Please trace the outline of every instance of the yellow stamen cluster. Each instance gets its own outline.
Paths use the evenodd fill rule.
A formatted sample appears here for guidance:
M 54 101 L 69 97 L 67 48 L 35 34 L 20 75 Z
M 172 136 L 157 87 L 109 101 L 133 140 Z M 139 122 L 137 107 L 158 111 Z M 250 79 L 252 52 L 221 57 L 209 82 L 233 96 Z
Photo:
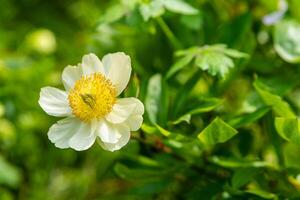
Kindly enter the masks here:
M 95 73 L 88 76 L 84 76 L 80 79 L 75 82 L 74 88 L 69 91 L 69 95 L 68 97 L 70 106 L 74 115 L 83 121 L 88 122 L 94 119 L 99 119 L 111 112 L 113 106 L 116 101 L 116 90 L 110 80 L 100 73 Z

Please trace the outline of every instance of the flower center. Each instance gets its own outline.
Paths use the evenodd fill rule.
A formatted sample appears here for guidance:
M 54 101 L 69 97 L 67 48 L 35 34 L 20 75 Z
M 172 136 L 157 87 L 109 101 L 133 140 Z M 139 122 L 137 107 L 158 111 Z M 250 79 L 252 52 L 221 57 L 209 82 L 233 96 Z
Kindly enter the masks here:
M 116 90 L 110 80 L 100 73 L 95 73 L 91 75 L 84 76 L 75 82 L 74 88 L 69 91 L 68 97 L 70 106 L 74 115 L 83 121 L 88 122 L 94 119 L 98 119 L 103 117 L 111 111 L 113 106 L 116 101 Z

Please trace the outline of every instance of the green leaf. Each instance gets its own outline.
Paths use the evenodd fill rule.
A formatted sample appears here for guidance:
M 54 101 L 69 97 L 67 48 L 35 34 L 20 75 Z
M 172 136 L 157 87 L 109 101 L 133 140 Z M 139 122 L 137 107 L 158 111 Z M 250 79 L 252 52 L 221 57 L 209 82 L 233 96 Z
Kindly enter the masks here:
M 147 169 L 141 168 L 137 168 L 135 169 L 129 168 L 126 166 L 120 163 L 117 163 L 114 167 L 114 172 L 115 170 L 116 174 L 120 176 L 121 178 L 129 180 L 143 180 L 141 181 L 159 180 L 162 176 L 166 174 L 166 172 L 161 170 L 157 170 L 157 168 L 145 168 Z
M 180 117 L 176 120 L 171 123 L 175 125 L 180 123 L 182 122 L 185 122 L 189 124 L 191 119 L 191 114 L 186 114 Z
M 188 123 L 190 123 L 191 116 L 194 115 L 202 113 L 209 112 L 215 109 L 220 106 L 223 102 L 223 100 L 216 98 L 206 98 L 208 99 L 203 99 L 203 100 L 199 102 L 199 105 L 193 108 L 189 111 L 171 123 L 176 124 L 178 124 L 184 121 Z
M 127 11 L 125 7 L 121 4 L 117 4 L 106 10 L 106 11 L 102 17 L 101 18 L 99 22 L 100 24 L 105 23 L 111 23 L 116 21 L 120 19 L 125 15 Z
M 250 188 L 252 189 L 247 189 L 246 192 L 251 194 L 255 195 L 264 199 L 271 199 L 276 200 L 278 199 L 277 195 L 263 190 L 258 188 Z
M 203 143 L 209 145 L 213 145 L 219 143 L 223 143 L 227 141 L 238 133 L 238 131 L 233 128 L 229 125 L 219 118 L 217 117 L 198 135 L 198 139 Z
M 291 117 L 291 118 L 295 117 L 295 115 L 288 103 L 283 100 L 282 99 L 281 97 L 271 93 L 269 88 L 257 79 L 253 84 L 260 97 L 261 97 L 264 103 L 268 106 L 272 107 L 273 111 L 278 115 L 282 117 Z
M 140 12 L 143 17 L 144 21 L 148 21 L 151 18 L 155 18 L 160 16 L 164 14 L 166 9 L 172 12 L 177 13 L 188 15 L 193 15 L 198 14 L 198 10 L 194 8 L 185 2 L 180 0 L 153 0 L 151 1 L 146 3 L 142 2 L 139 8 Z
M 162 94 L 161 79 L 162 79 L 160 74 L 156 74 L 151 77 L 148 84 L 147 93 L 145 101 L 145 106 L 148 116 L 150 120 L 153 124 L 157 123 L 158 113 L 160 109 L 161 96 Z
M 274 37 L 274 43 L 275 49 L 281 58 L 282 58 L 286 61 L 292 63 L 299 63 L 300 61 L 300 23 L 294 20 L 284 20 L 280 22 L 275 26 Z
M 251 181 L 254 177 L 259 171 L 259 169 L 257 168 L 241 168 L 236 170 L 231 180 L 232 186 L 234 188 L 239 188 L 244 185 Z
M 284 164 L 286 168 L 295 168 L 299 170 L 300 168 L 300 145 L 294 143 L 288 142 L 283 145 Z
M 227 123 L 234 127 L 237 128 L 244 126 L 245 126 L 254 122 L 255 122 L 265 115 L 270 109 L 269 107 L 262 107 L 264 108 L 257 109 L 255 112 L 243 115 L 239 117 L 232 119 Z
M 204 17 L 202 12 L 200 12 L 196 15 L 183 15 L 180 20 L 180 22 L 188 28 L 192 30 L 200 30 L 202 27 L 204 23 Z
M 14 166 L 9 163 L 1 156 L 0 157 L 0 184 L 3 184 L 12 187 L 16 188 L 19 184 L 21 180 L 21 175 L 18 169 Z
M 143 17 L 144 21 L 148 21 L 150 18 L 154 18 L 162 15 L 165 11 L 164 7 L 163 6 L 163 1 L 161 0 L 154 0 L 149 3 L 142 3 L 139 9 L 141 14 Z
M 212 163 L 213 163 L 222 167 L 227 168 L 257 168 L 268 167 L 271 165 L 266 162 L 262 161 L 250 161 L 243 159 L 235 159 L 222 158 L 215 156 L 210 159 Z
M 233 68 L 234 66 L 233 60 L 222 53 L 216 52 L 205 52 L 201 54 L 203 55 L 197 57 L 195 63 L 195 64 L 203 70 L 206 71 L 213 76 L 219 75 L 221 77 L 225 77 L 229 72 L 230 68 Z
M 156 126 L 160 133 L 167 137 L 169 137 L 171 134 L 171 132 L 165 129 L 157 124 L 156 125 Z
M 221 105 L 222 105 L 223 101 L 222 99 L 214 98 L 205 98 L 207 99 L 203 99 L 199 104 L 200 105 L 196 107 L 191 110 L 187 113 L 185 114 L 189 114 L 193 115 L 202 113 L 209 112 L 217 108 Z
M 185 107 L 186 103 L 185 105 L 187 99 L 190 94 L 190 93 L 194 87 L 200 79 L 200 77 L 201 71 L 199 70 L 194 74 L 193 74 L 191 78 L 178 90 L 175 99 L 176 99 L 175 103 L 173 107 L 173 116 L 177 117 L 179 112 L 181 111 L 183 107 Z
M 187 65 L 187 64 L 191 62 L 194 57 L 193 55 L 187 55 L 180 59 L 171 66 L 166 75 L 166 77 L 167 79 L 174 75 L 177 72 Z
M 230 57 L 235 58 L 247 58 L 248 56 L 248 54 L 244 53 L 234 49 L 226 49 L 228 48 L 224 49 L 224 54 Z
M 198 14 L 198 10 L 185 2 L 180 0 L 164 0 L 163 2 L 166 9 L 172 12 L 188 15 L 193 15 Z
M 170 76 L 184 67 L 185 63 L 184 61 L 189 62 L 195 57 L 195 64 L 204 71 L 208 71 L 209 74 L 213 76 L 218 76 L 224 79 L 228 73 L 229 73 L 230 69 L 234 67 L 234 63 L 232 58 L 244 58 L 248 57 L 248 55 L 237 50 L 227 48 L 227 46 L 223 44 L 217 44 L 213 45 L 206 45 L 202 47 L 192 47 L 188 49 L 176 52 L 176 56 L 185 56 L 178 65 L 174 65 L 170 70 L 169 75 Z
M 300 145 L 300 122 L 298 118 L 290 118 L 276 117 L 275 122 L 275 126 L 277 131 L 280 136 L 286 140 L 296 144 Z
M 229 73 L 230 69 L 234 67 L 234 63 L 232 59 L 233 58 L 242 58 L 247 56 L 247 54 L 231 49 L 227 49 L 226 45 L 220 44 L 215 44 L 217 45 L 205 46 L 203 47 L 201 52 L 196 56 L 195 64 L 203 70 L 206 71 L 213 76 L 219 75 L 222 79 L 223 78 Z

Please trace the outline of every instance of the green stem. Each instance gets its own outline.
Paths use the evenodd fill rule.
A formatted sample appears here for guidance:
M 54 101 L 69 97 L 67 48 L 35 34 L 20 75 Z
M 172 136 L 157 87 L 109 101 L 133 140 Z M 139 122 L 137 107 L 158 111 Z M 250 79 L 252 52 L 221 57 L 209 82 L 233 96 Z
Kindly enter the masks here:
M 172 45 L 176 50 L 181 49 L 181 45 L 180 43 L 175 36 L 171 30 L 165 22 L 161 17 L 158 17 L 156 18 L 157 22 L 171 43 Z

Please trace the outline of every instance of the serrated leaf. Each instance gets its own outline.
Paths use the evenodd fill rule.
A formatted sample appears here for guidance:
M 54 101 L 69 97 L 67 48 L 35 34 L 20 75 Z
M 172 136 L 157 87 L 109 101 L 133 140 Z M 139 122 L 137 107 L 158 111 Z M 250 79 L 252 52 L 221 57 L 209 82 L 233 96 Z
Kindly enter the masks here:
M 282 99 L 280 96 L 273 94 L 269 91 L 269 88 L 257 79 L 253 84 L 260 97 L 261 97 L 263 101 L 266 105 L 271 107 L 276 114 L 282 117 L 291 117 L 291 118 L 295 117 L 295 115 L 288 103 L 283 100 Z
M 299 63 L 300 61 L 300 23 L 294 20 L 284 20 L 280 22 L 275 26 L 274 37 L 274 45 L 275 49 L 281 58 L 282 58 L 286 61 L 292 63 Z
M 289 118 L 277 117 L 275 120 L 275 126 L 277 131 L 280 136 L 286 140 L 296 144 L 300 145 L 300 122 L 298 118 Z
M 172 12 L 188 15 L 194 15 L 198 13 L 198 10 L 187 3 L 183 1 L 179 0 L 164 0 L 163 2 L 166 9 Z
M 239 132 L 233 128 L 222 120 L 221 119 L 217 117 L 198 135 L 198 139 L 203 143 L 207 145 L 213 145 L 219 143 L 223 143 L 227 141 L 237 134 Z
M 230 69 L 234 67 L 234 64 L 232 59 L 228 57 L 221 53 L 215 52 L 204 52 L 204 53 L 196 58 L 195 63 L 198 67 L 205 71 L 206 71 L 213 76 L 219 75 L 221 77 L 225 77 L 228 73 Z
M 192 47 L 188 49 L 179 51 L 176 52 L 175 56 L 185 56 L 187 61 L 189 61 L 195 58 L 195 64 L 200 68 L 205 71 L 206 71 L 213 76 L 218 76 L 224 79 L 228 73 L 229 73 L 230 69 L 234 67 L 234 63 L 232 58 L 243 58 L 248 57 L 248 55 L 237 50 L 227 48 L 225 44 L 216 44 L 214 45 L 206 45 L 202 47 Z M 185 66 L 179 65 L 179 66 L 172 67 L 176 69 L 171 69 L 176 72 Z M 186 60 L 182 60 L 182 62 Z M 175 73 L 171 73 L 171 75 L 173 74 Z

